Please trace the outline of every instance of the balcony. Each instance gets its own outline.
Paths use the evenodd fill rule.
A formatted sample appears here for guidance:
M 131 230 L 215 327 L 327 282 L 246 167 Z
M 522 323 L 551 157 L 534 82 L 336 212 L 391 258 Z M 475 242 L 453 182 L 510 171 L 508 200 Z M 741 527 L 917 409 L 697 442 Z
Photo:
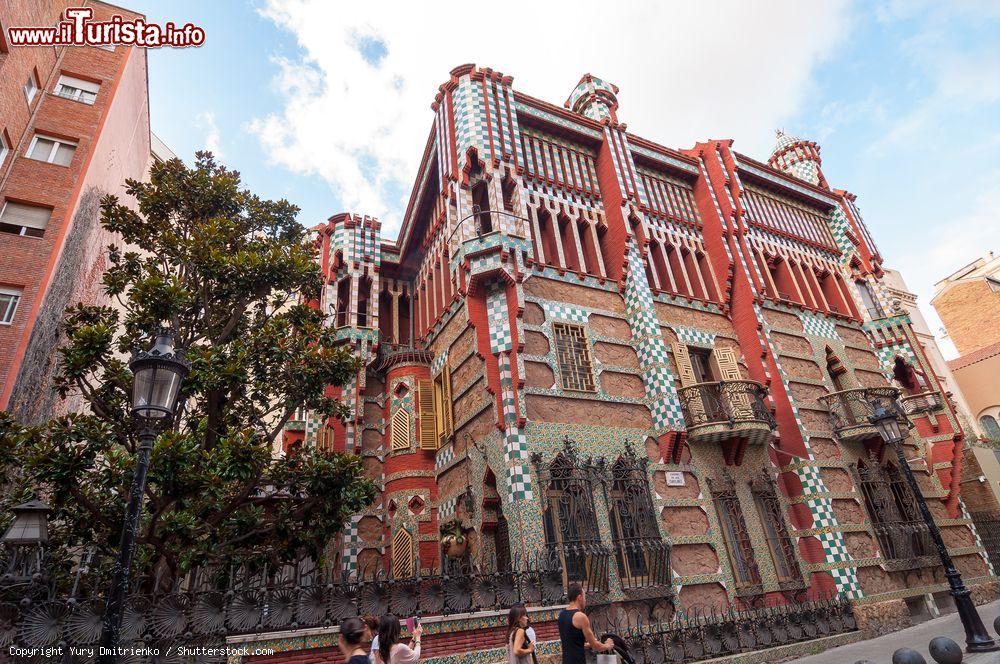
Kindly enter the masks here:
M 828 410 L 831 429 L 841 442 L 858 441 L 880 437 L 876 427 L 870 423 L 870 418 L 874 413 L 874 404 L 878 403 L 890 407 L 899 407 L 895 405 L 899 394 L 897 389 L 889 387 L 851 389 L 830 393 L 818 399 Z
M 380 372 L 388 371 L 392 367 L 403 364 L 425 365 L 430 366 L 433 360 L 433 353 L 428 350 L 416 348 L 408 344 L 380 343 L 374 365 L 374 370 Z
M 908 415 L 917 415 L 923 413 L 928 413 L 944 409 L 944 402 L 940 393 L 932 390 L 923 393 L 903 396 L 901 399 L 904 412 Z
M 775 418 L 765 404 L 766 390 L 761 384 L 753 381 L 738 380 L 702 383 L 681 388 L 679 394 L 690 440 L 700 442 L 714 442 L 736 438 L 747 438 L 750 443 L 765 443 L 776 426 Z

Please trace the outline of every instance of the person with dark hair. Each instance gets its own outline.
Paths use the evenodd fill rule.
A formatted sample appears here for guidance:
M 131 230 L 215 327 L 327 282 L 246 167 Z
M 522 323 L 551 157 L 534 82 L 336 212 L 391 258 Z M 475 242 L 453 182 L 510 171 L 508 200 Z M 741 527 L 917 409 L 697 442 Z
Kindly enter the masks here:
M 413 629 L 411 642 L 409 646 L 400 642 L 400 623 L 398 618 L 391 614 L 386 614 L 380 619 L 378 634 L 378 648 L 376 652 L 376 664 L 416 664 L 420 657 L 420 640 L 423 629 L 418 625 Z
M 508 621 L 507 642 L 508 664 L 532 664 L 531 656 L 534 652 L 535 646 L 528 638 L 526 634 L 528 623 L 527 613 L 523 604 L 516 604 L 509 609 Z
M 365 641 L 370 643 L 369 652 L 369 664 L 375 664 L 375 657 L 378 646 L 378 635 L 379 621 L 377 617 L 373 615 L 366 615 L 361 618 L 367 627 Z
M 584 664 L 586 660 L 585 647 L 589 647 L 595 652 L 608 652 L 614 649 L 614 642 L 609 638 L 602 643 L 598 640 L 591 627 L 590 620 L 584 612 L 586 605 L 586 593 L 580 584 L 574 582 L 568 586 L 567 597 L 569 604 L 559 614 L 557 619 L 562 649 L 562 664 Z
M 356 617 L 346 618 L 341 624 L 338 642 L 338 646 L 348 664 L 368 664 L 368 655 L 364 647 L 364 638 L 367 627 L 361 619 Z

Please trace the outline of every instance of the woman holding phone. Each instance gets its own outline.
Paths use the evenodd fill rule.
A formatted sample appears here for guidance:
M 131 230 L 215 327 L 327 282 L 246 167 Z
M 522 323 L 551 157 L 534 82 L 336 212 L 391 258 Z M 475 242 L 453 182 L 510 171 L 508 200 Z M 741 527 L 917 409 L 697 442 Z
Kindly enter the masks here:
M 417 622 L 412 629 L 412 639 L 409 646 L 400 642 L 400 622 L 398 618 L 390 613 L 380 618 L 378 634 L 378 649 L 376 653 L 377 664 L 416 664 L 420 657 L 420 641 L 422 629 Z

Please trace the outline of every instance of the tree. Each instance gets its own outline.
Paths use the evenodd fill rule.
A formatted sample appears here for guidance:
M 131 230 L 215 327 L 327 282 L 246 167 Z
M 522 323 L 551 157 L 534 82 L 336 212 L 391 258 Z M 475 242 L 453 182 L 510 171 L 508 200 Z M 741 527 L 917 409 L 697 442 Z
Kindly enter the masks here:
M 328 385 L 343 385 L 357 370 L 357 360 L 333 339 L 322 312 L 308 303 L 318 301 L 322 280 L 313 245 L 296 219 L 298 208 L 288 202 L 264 200 L 241 188 L 240 175 L 216 163 L 211 153 L 198 152 L 193 169 L 176 159 L 152 166 L 149 183 L 127 180 L 127 193 L 138 200 L 137 212 L 110 195 L 102 199 L 102 227 L 120 236 L 125 247 L 108 246 L 109 268 L 103 279 L 104 290 L 120 307 L 75 305 L 66 311 L 60 372 L 55 387 L 64 398 L 75 391 L 85 399 L 86 411 L 59 417 L 37 427 L 22 427 L 0 414 L 0 462 L 20 475 L 14 495 L 21 499 L 29 488 L 37 491 L 53 506 L 52 540 L 63 553 L 91 546 L 110 555 L 117 547 L 138 441 L 129 413 L 131 376 L 127 360 L 132 349 L 148 349 L 160 324 L 169 323 L 191 364 L 173 426 L 158 437 L 153 450 L 136 560 L 137 571 L 176 576 L 197 565 L 216 562 L 280 563 L 305 554 L 317 558 L 350 516 L 372 503 L 375 485 L 364 477 L 359 456 L 306 449 L 278 459 L 271 452 L 296 408 L 305 407 L 329 417 L 342 416 L 343 405 L 326 395 Z

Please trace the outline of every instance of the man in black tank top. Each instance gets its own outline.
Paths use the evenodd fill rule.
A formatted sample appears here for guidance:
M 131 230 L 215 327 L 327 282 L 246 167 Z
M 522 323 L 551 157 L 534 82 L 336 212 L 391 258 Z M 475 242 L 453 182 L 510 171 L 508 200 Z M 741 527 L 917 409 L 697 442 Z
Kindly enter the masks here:
M 609 652 L 615 647 L 610 637 L 602 644 L 593 633 L 589 619 L 583 611 L 586 606 L 586 595 L 580 584 L 573 583 L 569 586 L 567 598 L 569 602 L 568 606 L 559 613 L 557 620 L 562 650 L 562 664 L 584 664 L 586 660 L 585 649 L 588 645 L 594 652 Z

